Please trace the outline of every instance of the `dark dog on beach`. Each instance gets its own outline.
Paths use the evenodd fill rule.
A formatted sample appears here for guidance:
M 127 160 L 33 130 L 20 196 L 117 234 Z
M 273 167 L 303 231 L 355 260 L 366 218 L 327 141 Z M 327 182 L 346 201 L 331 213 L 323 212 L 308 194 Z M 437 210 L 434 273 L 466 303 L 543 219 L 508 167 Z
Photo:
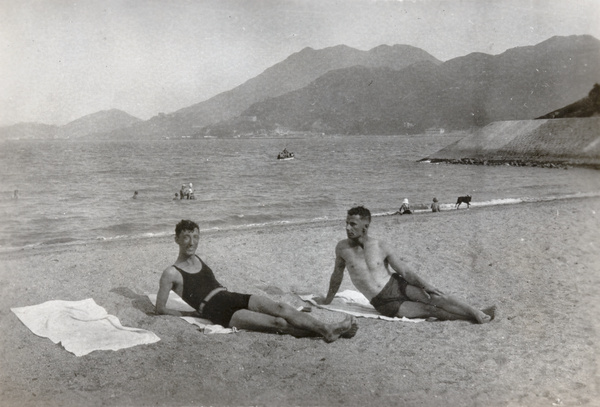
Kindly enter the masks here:
M 469 208 L 470 208 L 471 196 L 469 195 L 465 195 L 467 196 L 462 196 L 458 197 L 455 208 L 458 209 L 462 203 L 466 203 L 468 207 Z

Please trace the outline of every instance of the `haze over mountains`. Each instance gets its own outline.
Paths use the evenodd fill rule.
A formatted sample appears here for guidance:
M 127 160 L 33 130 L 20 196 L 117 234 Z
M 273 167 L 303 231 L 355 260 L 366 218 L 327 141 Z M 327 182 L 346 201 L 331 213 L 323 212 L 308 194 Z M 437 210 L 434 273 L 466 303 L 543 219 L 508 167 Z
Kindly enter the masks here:
M 79 138 L 97 134 L 106 134 L 118 129 L 127 128 L 136 123 L 142 120 L 117 109 L 112 109 L 84 116 L 63 126 L 57 126 L 38 123 L 21 123 L 14 125 L 0 128 L 0 139 L 30 139 Z
M 331 132 L 345 134 L 387 134 L 420 133 L 431 127 L 453 130 L 485 125 L 493 121 L 531 119 L 581 98 L 600 78 L 600 41 L 590 36 L 575 37 L 554 37 L 535 46 L 514 48 L 496 56 L 475 53 L 436 65 L 428 62 L 418 62 L 402 70 L 354 67 L 331 71 L 304 88 L 253 105 L 241 115 L 256 118 L 256 126 L 268 129 L 278 126 L 295 130 Z M 220 127 L 221 134 L 237 127 L 230 123 Z
M 205 101 L 168 114 L 160 114 L 144 122 L 118 110 L 95 113 L 60 127 L 38 124 L 20 124 L 0 129 L 0 138 L 82 138 L 132 139 L 251 135 L 288 131 L 306 131 L 339 134 L 393 134 L 420 133 L 429 128 L 456 130 L 485 125 L 493 121 L 532 119 L 580 100 L 600 78 L 600 41 L 591 36 L 552 37 L 537 45 L 510 49 L 499 55 L 476 53 L 442 62 L 420 49 L 406 45 L 380 46 L 368 51 L 360 51 L 343 45 L 319 50 L 305 48 L 239 86 Z
M 208 100 L 177 111 L 170 114 L 161 114 L 122 132 L 121 136 L 125 136 L 131 131 L 144 136 L 168 136 L 172 137 L 197 135 L 203 127 L 238 116 L 254 103 L 285 94 L 296 89 L 300 89 L 331 70 L 361 65 L 372 67 L 392 67 L 396 69 L 402 69 L 420 61 L 430 61 L 436 64 L 442 63 L 423 50 L 408 45 L 380 46 L 368 51 L 362 51 L 341 45 L 321 50 L 306 48 L 271 67 L 258 76 L 231 90 L 220 94 Z

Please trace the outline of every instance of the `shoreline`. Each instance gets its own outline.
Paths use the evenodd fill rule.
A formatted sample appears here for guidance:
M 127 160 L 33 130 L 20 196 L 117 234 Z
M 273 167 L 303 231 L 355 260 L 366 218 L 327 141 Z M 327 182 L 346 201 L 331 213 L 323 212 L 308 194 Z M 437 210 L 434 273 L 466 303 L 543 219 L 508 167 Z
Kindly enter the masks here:
M 172 236 L 144 240 L 114 241 L 0 253 L 0 328 L 0 398 L 6 406 L 73 406 L 104 405 L 127 406 L 254 405 L 358 406 L 363 405 L 446 406 L 523 406 L 574 405 L 594 406 L 600 395 L 600 346 L 596 339 L 600 331 L 600 274 L 600 197 L 492 206 L 407 216 L 378 216 L 373 219 L 369 235 L 390 242 L 431 284 L 480 308 L 497 305 L 496 320 L 480 326 L 463 321 L 404 323 L 359 319 L 358 335 L 329 344 L 317 339 L 244 332 L 231 335 L 206 335 L 175 317 L 155 316 L 145 293 L 156 293 L 161 271 L 175 260 L 177 249 Z M 219 281 L 233 291 L 264 295 L 297 306 L 305 304 L 296 295 L 307 293 L 324 294 L 333 268 L 335 243 L 345 237 L 343 220 L 324 220 L 318 223 L 202 233 L 198 253 L 213 270 Z M 148 329 L 162 338 L 159 342 L 116 351 L 96 351 L 79 359 L 45 338 L 37 337 L 16 318 L 9 308 L 38 304 L 52 299 L 77 300 L 91 297 L 126 326 Z M 344 315 L 314 308 L 311 315 L 326 321 L 339 321 Z M 346 273 L 339 291 L 353 288 Z
M 577 167 L 598 170 L 600 169 L 600 163 L 581 160 L 574 158 L 569 158 L 563 159 L 551 157 L 534 159 L 535 158 L 507 158 L 501 159 L 475 157 L 457 158 L 431 158 L 427 157 L 418 161 L 435 164 L 441 163 L 461 165 L 473 165 L 496 166 L 506 165 L 516 167 L 536 167 L 558 169 L 566 170 Z
M 41 243 L 15 247 L 0 247 L 0 261 L 3 255 L 16 252 L 29 251 L 50 250 L 82 245 L 86 246 L 114 242 L 125 244 L 129 242 L 165 239 L 173 239 L 174 233 L 132 236 L 111 238 L 97 238 L 86 240 L 76 240 L 63 243 Z M 307 227 L 311 225 L 324 226 L 345 221 L 345 217 L 327 219 L 321 218 L 296 221 L 280 221 L 271 223 L 242 225 L 220 228 L 201 229 L 201 235 L 227 233 L 242 233 L 255 230 L 268 230 L 272 228 L 287 227 Z M 471 202 L 471 207 L 478 209 L 500 206 L 572 200 L 595 198 L 600 197 L 600 191 L 555 196 L 528 198 L 530 197 L 496 199 L 491 201 L 481 202 Z M 411 204 L 413 215 L 420 215 L 431 214 L 430 206 L 418 204 Z M 440 203 L 440 212 L 451 212 L 456 210 L 454 203 Z M 382 218 L 395 215 L 395 210 L 373 214 L 372 218 Z M 460 209 L 467 209 L 463 205 Z

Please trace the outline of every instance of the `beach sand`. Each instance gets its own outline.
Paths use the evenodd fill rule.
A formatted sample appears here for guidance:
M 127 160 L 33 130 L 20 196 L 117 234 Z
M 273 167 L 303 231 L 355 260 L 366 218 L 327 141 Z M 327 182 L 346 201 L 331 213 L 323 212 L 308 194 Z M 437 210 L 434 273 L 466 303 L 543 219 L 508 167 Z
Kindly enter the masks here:
M 353 339 L 342 339 L 330 344 L 319 339 L 247 332 L 225 335 L 206 335 L 177 317 L 155 316 L 145 293 L 156 293 L 161 271 L 175 260 L 178 248 L 171 237 L 28 249 L 0 254 L 0 406 L 189 406 L 196 405 L 337 406 L 395 405 L 410 406 L 600 406 L 598 335 L 600 303 L 600 198 L 587 198 L 456 210 L 412 215 L 376 217 L 371 224 L 370 235 L 390 241 L 433 285 L 480 308 L 497 305 L 496 319 L 489 324 L 477 325 L 462 321 L 409 323 L 359 319 L 359 331 Z M 335 242 L 345 237 L 343 221 L 327 221 L 315 224 L 203 233 L 198 253 L 230 290 L 265 295 L 299 306 L 303 304 L 296 294 L 325 294 L 333 267 Z M 36 336 L 19 321 L 9 308 L 38 304 L 52 299 L 79 300 L 91 297 L 124 325 L 151 330 L 162 339 L 156 343 L 115 351 L 98 351 L 78 358 L 47 339 Z M 341 320 L 344 315 L 313 308 L 312 316 L 329 321 Z M 353 289 L 347 274 L 341 289 Z

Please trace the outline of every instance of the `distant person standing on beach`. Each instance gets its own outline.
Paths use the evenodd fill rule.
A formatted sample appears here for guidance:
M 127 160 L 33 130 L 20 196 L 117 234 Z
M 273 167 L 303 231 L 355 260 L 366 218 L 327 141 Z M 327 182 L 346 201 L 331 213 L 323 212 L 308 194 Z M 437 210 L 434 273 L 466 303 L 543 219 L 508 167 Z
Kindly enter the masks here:
M 433 202 L 431 206 L 432 212 L 440 212 L 440 206 L 438 202 L 438 199 L 434 197 L 433 200 Z
M 421 279 L 411 267 L 397 256 L 386 243 L 368 236 L 371 214 L 367 208 L 361 206 L 350 209 L 347 214 L 346 225 L 347 239 L 342 240 L 337 244 L 334 270 L 331 276 L 326 298 L 318 297 L 314 300 L 321 304 L 330 304 L 341 285 L 345 269 L 347 269 L 353 284 L 370 302 L 376 310 L 387 317 L 434 318 L 441 320 L 469 320 L 479 323 L 489 322 L 493 319 L 495 307 L 484 310 L 479 310 L 455 298 L 448 295 Z
M 19 199 L 19 193 L 18 189 L 15 189 L 13 193 L 12 199 L 16 199 L 15 200 Z
M 156 302 L 156 313 L 182 317 L 182 312 L 166 308 L 170 291 L 174 291 L 202 317 L 222 326 L 255 331 L 288 334 L 298 337 L 308 337 L 321 336 L 329 343 L 341 338 L 350 338 L 354 336 L 358 328 L 355 317 L 348 316 L 342 321 L 335 323 L 324 323 L 311 316 L 297 310 L 289 304 L 274 301 L 264 296 L 230 292 L 217 281 L 213 272 L 196 253 L 200 237 L 198 224 L 188 220 L 182 220 L 175 227 L 175 241 L 179 247 L 179 254 L 175 263 L 164 270 L 161 277 Z

